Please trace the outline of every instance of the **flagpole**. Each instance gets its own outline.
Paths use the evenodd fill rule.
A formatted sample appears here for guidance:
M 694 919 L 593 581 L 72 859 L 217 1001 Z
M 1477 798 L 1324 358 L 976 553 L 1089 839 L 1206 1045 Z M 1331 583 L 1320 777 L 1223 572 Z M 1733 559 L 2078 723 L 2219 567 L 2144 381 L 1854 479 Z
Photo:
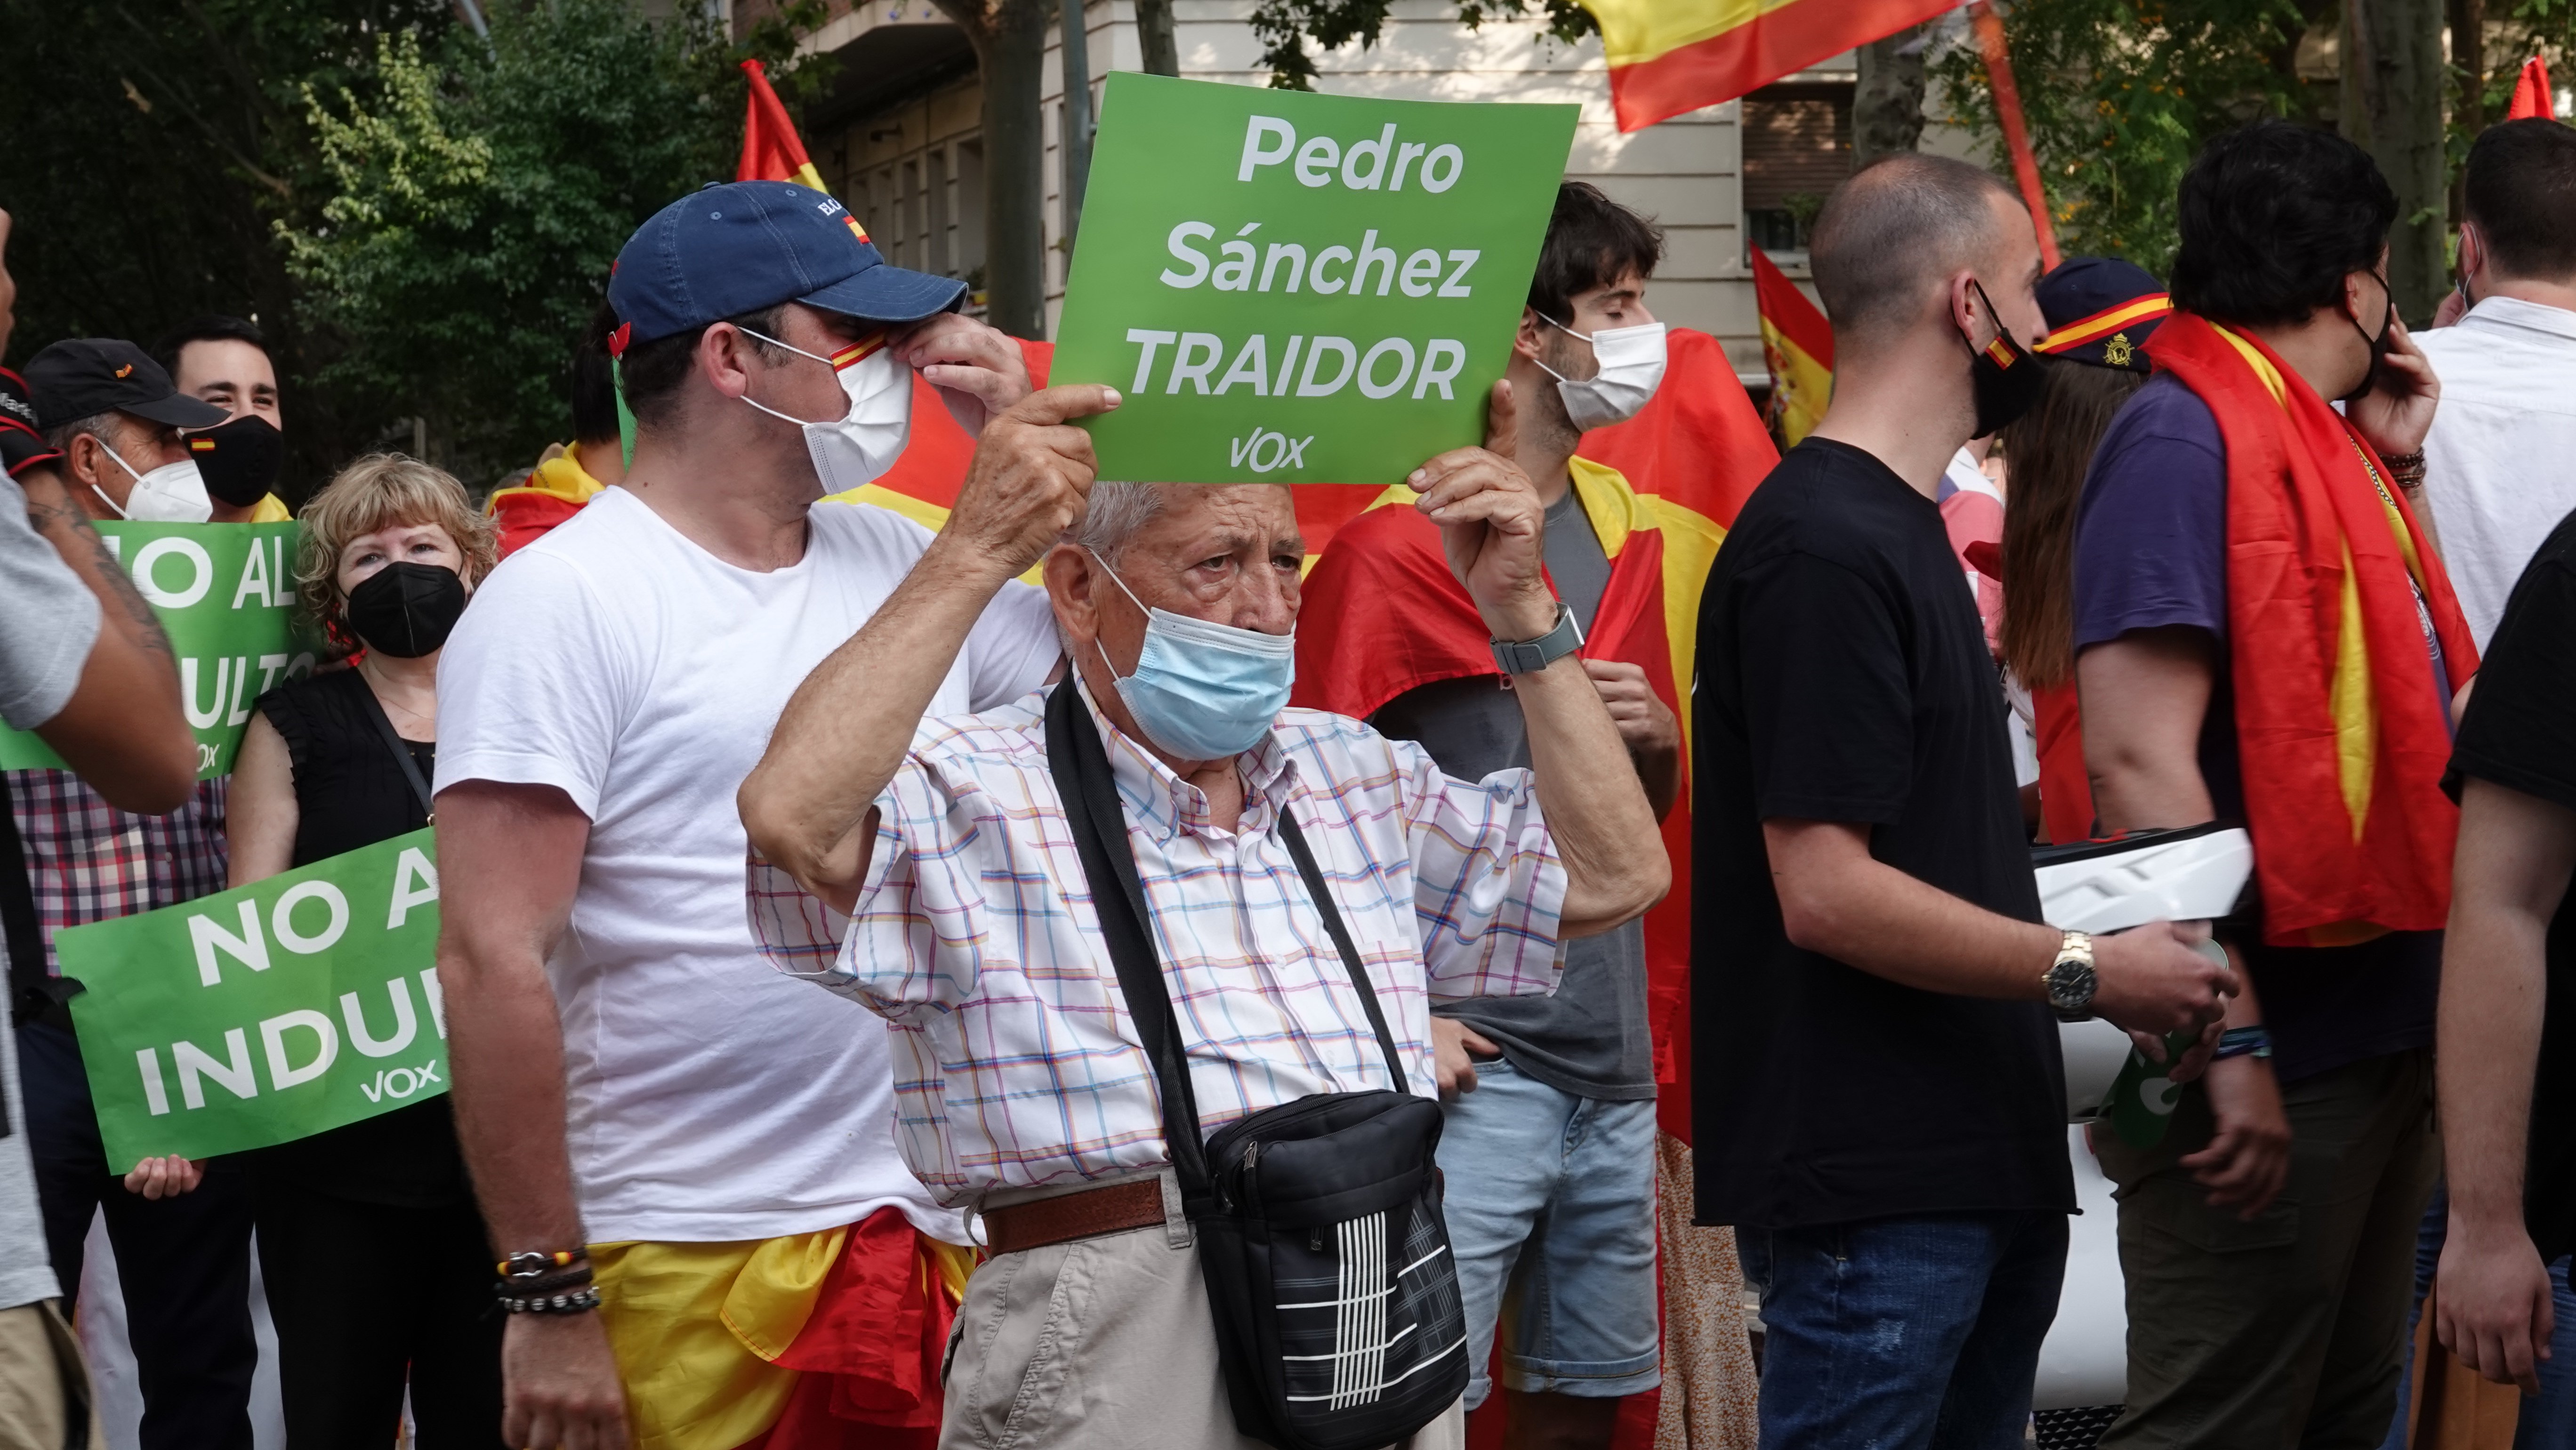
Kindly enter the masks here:
M 1968 6 L 2019 188 L 2032 219 L 2044 267 L 2054 271 L 2060 260 L 2045 196 L 2011 67 L 2004 24 L 1986 0 L 1975 0 Z
M 1059 0 L 1062 33 L 1060 69 L 1064 92 L 1062 170 L 1062 235 L 1068 250 L 1077 231 L 1092 153 L 1094 131 L 1087 54 L 1087 7 L 1083 0 Z

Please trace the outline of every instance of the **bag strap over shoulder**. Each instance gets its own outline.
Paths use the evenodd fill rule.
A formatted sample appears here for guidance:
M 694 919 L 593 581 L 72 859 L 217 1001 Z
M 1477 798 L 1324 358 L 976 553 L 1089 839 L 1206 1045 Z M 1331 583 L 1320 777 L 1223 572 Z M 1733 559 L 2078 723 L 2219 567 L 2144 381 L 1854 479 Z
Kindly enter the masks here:
M 1202 1202 L 1213 1191 L 1185 1049 L 1147 923 L 1150 919 L 1105 749 L 1070 676 L 1052 690 L 1044 711 L 1048 757 L 1121 989 L 1158 1080 L 1166 1146 L 1186 1196 Z M 1291 814 L 1281 811 L 1280 831 L 1357 991 L 1384 1054 L 1396 1091 L 1407 1090 L 1400 1056 L 1355 945 L 1312 854 Z
M 357 682 L 364 709 L 379 735 L 395 758 L 426 816 L 434 820 L 434 798 L 429 784 L 422 774 L 407 742 L 399 735 L 370 684 L 362 676 Z

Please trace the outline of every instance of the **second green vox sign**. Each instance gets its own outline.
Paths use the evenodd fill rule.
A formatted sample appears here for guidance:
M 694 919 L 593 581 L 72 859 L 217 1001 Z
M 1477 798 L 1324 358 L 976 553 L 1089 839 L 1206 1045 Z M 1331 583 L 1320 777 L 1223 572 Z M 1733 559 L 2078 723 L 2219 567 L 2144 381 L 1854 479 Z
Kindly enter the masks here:
M 1110 76 L 1050 380 L 1112 383 L 1126 396 L 1117 412 L 1089 421 L 1105 478 L 1135 481 L 1394 483 L 1436 452 L 1481 441 L 1486 393 L 1502 373 L 1573 135 L 1577 106 L 1412 102 L 1270 90 L 1118 72 Z

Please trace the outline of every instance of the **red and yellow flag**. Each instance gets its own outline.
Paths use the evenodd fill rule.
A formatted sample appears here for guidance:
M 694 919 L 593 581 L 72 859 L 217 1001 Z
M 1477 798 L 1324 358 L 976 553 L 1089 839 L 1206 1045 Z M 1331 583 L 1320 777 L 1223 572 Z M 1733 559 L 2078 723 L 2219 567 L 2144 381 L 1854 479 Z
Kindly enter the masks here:
M 740 65 L 749 78 L 749 95 L 742 153 L 735 180 L 779 180 L 796 182 L 818 191 L 827 191 L 783 105 L 767 78 L 762 61 L 747 58 Z
M 2554 119 L 2554 104 L 2544 60 L 2536 55 L 2527 61 L 2518 78 L 2507 119 L 2516 120 L 2533 118 Z
M 1599 23 L 1609 68 L 1614 108 L 1621 131 L 1640 129 L 1671 116 L 1738 98 L 1780 77 L 1953 9 L 1955 0 L 1581 0 Z
M 1765 362 L 1774 384 L 1770 412 L 1778 422 L 1782 439 L 1791 447 L 1804 439 L 1822 417 L 1832 394 L 1833 338 L 1827 318 L 1759 248 L 1750 248 L 1749 255 L 1755 279 Z

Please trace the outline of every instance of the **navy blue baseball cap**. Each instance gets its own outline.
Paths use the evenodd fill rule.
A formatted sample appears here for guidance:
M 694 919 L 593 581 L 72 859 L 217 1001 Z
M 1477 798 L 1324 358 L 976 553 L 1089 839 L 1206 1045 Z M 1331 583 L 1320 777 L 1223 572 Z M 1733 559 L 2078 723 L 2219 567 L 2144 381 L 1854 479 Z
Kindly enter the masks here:
M 2143 343 L 2173 308 L 2163 286 L 2140 266 L 2118 259 L 2086 256 L 2067 259 L 2040 280 L 2035 291 L 2049 330 L 2035 350 L 2051 357 L 2144 373 L 2151 371 Z
M 836 198 L 794 182 L 759 180 L 713 184 L 671 203 L 640 226 L 618 255 L 607 297 L 623 326 L 616 351 L 792 301 L 855 318 L 906 324 L 956 309 L 965 298 L 966 282 L 887 265 L 856 218 Z

